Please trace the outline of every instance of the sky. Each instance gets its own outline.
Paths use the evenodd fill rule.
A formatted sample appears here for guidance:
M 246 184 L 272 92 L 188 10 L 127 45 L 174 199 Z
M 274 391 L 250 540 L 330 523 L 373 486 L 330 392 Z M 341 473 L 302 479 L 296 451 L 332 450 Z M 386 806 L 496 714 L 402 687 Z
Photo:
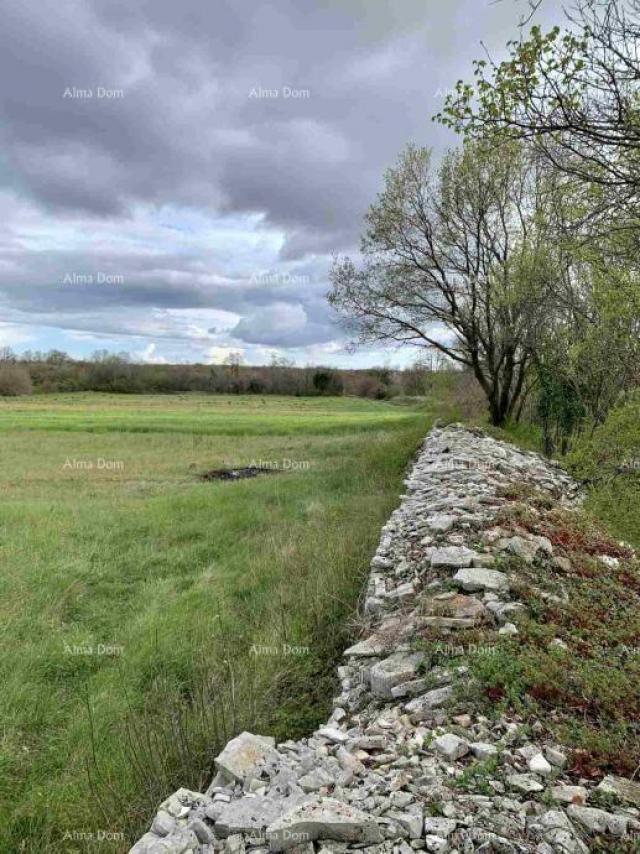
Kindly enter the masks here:
M 432 147 L 437 155 L 457 142 L 453 134 L 430 120 L 459 78 L 470 79 L 473 60 L 484 55 L 482 44 L 499 60 L 527 5 L 523 0 L 171 0 L 0 0 L 0 345 L 22 351 L 60 349 L 79 359 L 98 349 L 128 352 L 136 361 L 217 363 L 238 352 L 247 364 L 267 364 L 276 355 L 304 364 L 356 367 L 409 364 L 417 351 L 366 347 L 354 352 L 326 301 L 332 256 L 357 253 L 364 213 L 382 187 L 383 175 L 409 141 Z M 559 0 L 545 0 L 535 19 L 544 27 L 562 21 Z

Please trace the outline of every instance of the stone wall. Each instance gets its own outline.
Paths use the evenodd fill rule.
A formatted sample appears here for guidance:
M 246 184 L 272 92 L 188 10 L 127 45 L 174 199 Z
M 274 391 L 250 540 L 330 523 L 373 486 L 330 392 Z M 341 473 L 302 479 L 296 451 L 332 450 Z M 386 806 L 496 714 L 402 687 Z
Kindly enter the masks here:
M 515 579 L 505 570 L 503 556 L 511 554 L 530 565 L 567 559 L 555 553 L 550 541 L 505 523 L 500 514 L 505 505 L 504 488 L 514 483 L 533 487 L 568 507 L 580 500 L 576 485 L 556 464 L 456 425 L 430 432 L 405 483 L 407 492 L 384 528 L 371 568 L 364 609 L 362 639 L 346 650 L 338 675 L 341 686 L 329 721 L 306 739 L 275 744 L 272 737 L 242 733 L 229 742 L 216 761 L 217 773 L 205 794 L 180 789 L 162 804 L 147 834 L 131 849 L 132 854 L 185 853 L 263 854 L 285 850 L 303 854 L 356 851 L 410 853 L 414 852 L 589 852 L 591 832 L 603 833 L 613 840 L 639 834 L 640 785 L 617 778 L 604 779 L 598 789 L 617 793 L 628 806 L 609 812 L 588 806 L 594 784 L 569 776 L 565 749 L 547 740 L 542 724 L 525 729 L 517 719 L 485 716 L 475 707 L 469 669 L 459 661 L 478 651 L 468 639 L 482 626 L 483 637 L 516 636 L 518 616 L 526 606 L 514 598 Z M 438 660 L 450 658 L 453 664 L 433 666 L 429 648 L 438 647 Z

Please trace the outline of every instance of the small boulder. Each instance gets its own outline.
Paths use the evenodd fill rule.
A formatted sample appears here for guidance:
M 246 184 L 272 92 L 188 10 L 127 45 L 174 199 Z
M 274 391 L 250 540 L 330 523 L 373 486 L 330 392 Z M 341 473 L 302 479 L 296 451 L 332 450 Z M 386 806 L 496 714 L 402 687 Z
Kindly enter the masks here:
M 476 555 L 476 552 L 463 546 L 450 546 L 434 549 L 431 556 L 431 564 L 432 568 L 451 568 L 470 567 L 473 559 Z
M 496 746 L 489 743 L 480 742 L 470 743 L 471 751 L 476 758 L 480 760 L 485 760 L 497 754 L 498 750 Z
M 226 778 L 243 782 L 255 776 L 262 764 L 271 759 L 277 759 L 280 755 L 275 749 L 275 742 L 273 738 L 255 735 L 245 731 L 230 741 L 215 760 L 216 767 Z
M 460 569 L 453 577 L 453 583 L 460 587 L 467 592 L 471 592 L 487 590 L 494 592 L 506 592 L 509 588 L 509 582 L 507 576 L 501 571 L 479 568 Z
M 537 753 L 529 760 L 528 764 L 530 771 L 544 777 L 549 776 L 552 771 L 552 766 L 544 757 L 541 753 Z
M 587 789 L 582 786 L 577 786 L 560 784 L 552 788 L 552 798 L 556 801 L 568 804 L 585 805 L 587 800 L 588 794 Z
M 451 686 L 444 686 L 432 690 L 409 702 L 404 707 L 404 711 L 410 714 L 413 721 L 418 722 L 425 719 L 434 710 L 447 705 L 451 698 L 453 693 Z
M 383 699 L 393 699 L 392 688 L 410 680 L 416 676 L 419 667 L 425 660 L 423 653 L 414 653 L 408 654 L 400 652 L 393 654 L 386 659 L 372 666 L 370 672 L 370 681 L 372 694 L 376 697 Z
M 625 778 L 613 776 L 606 776 L 596 788 L 603 793 L 615 795 L 621 799 L 640 808 L 640 783 Z
M 456 760 L 466 755 L 469 751 L 470 747 L 469 743 L 465 740 L 452 733 L 447 733 L 440 736 L 434 740 L 433 745 L 436 751 L 450 760 Z
M 584 828 L 591 833 L 607 833 L 616 837 L 624 837 L 627 833 L 628 817 L 620 815 L 614 815 L 603 810 L 572 804 L 567 809 L 567 814 Z
M 330 839 L 343 842 L 365 844 L 376 844 L 383 841 L 380 829 L 374 817 L 340 801 L 330 798 L 322 798 L 303 805 L 285 814 L 266 829 L 271 852 L 277 852 L 317 840 Z
M 529 775 L 525 774 L 512 774 L 507 777 L 507 783 L 509 787 L 525 794 L 536 793 L 544 790 L 544 786 L 539 783 L 536 779 Z

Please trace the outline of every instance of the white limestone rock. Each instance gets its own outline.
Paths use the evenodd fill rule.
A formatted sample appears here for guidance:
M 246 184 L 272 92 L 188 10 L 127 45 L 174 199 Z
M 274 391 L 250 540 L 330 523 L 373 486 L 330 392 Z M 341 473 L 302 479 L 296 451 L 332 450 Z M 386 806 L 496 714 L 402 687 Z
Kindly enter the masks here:
M 453 583 L 457 585 L 467 592 L 488 591 L 499 593 L 505 592 L 509 590 L 509 582 L 507 577 L 504 573 L 497 570 L 493 570 L 480 568 L 465 568 L 458 571 L 453 578 Z
M 546 777 L 552 773 L 552 766 L 544 757 L 541 753 L 537 753 L 529 760 L 528 764 L 529 770 L 541 776 Z
M 217 769 L 228 779 L 243 782 L 255 776 L 262 764 L 271 759 L 278 759 L 279 753 L 274 749 L 275 739 L 263 736 L 255 735 L 245 731 L 227 743 L 224 749 L 214 761 Z
M 423 653 L 395 653 L 384 660 L 372 666 L 370 672 L 370 680 L 371 690 L 374 696 L 383 699 L 392 699 L 392 688 L 415 677 L 420 666 L 426 660 Z
M 603 810 L 599 809 L 572 804 L 567 809 L 568 816 L 591 833 L 606 833 L 616 837 L 623 837 L 627 835 L 627 829 L 629 818 L 625 816 L 612 814 Z
M 586 788 L 582 786 L 560 784 L 552 788 L 551 793 L 553 800 L 561 803 L 581 805 L 585 805 L 588 797 L 588 792 Z
M 431 555 L 431 564 L 432 568 L 451 568 L 470 567 L 473 559 L 476 555 L 476 552 L 463 546 L 447 546 L 449 547 L 436 548 Z
M 361 843 L 374 844 L 382 842 L 382 834 L 374 817 L 360 810 L 332 798 L 321 798 L 296 808 L 273 823 L 267 829 L 267 836 L 271 852 L 279 852 L 301 844 L 327 839 L 352 843 Z
M 436 751 L 450 760 L 456 760 L 464 756 L 469 752 L 470 748 L 469 742 L 452 733 L 447 733 L 440 736 L 433 741 L 433 746 Z

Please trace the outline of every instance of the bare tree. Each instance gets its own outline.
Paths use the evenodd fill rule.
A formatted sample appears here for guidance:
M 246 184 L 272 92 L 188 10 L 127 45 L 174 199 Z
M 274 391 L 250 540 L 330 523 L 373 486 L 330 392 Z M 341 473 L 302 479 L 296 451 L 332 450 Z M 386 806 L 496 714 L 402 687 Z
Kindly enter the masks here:
M 543 176 L 517 143 L 499 149 L 476 142 L 448 154 L 436 174 L 431 170 L 429 150 L 410 146 L 385 177 L 385 188 L 367 214 L 367 230 L 362 242 L 363 265 L 357 266 L 350 258 L 336 259 L 332 272 L 332 289 L 328 298 L 361 342 L 384 341 L 432 348 L 472 370 L 487 397 L 492 422 L 498 426 L 517 416 L 526 392 L 529 364 L 554 277 L 540 216 L 545 197 Z

